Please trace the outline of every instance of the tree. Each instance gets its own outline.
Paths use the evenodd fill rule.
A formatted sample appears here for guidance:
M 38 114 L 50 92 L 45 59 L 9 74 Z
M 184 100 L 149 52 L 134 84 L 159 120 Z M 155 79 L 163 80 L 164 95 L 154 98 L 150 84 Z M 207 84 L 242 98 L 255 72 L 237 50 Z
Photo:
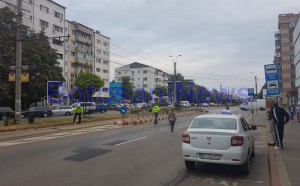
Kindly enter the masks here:
M 121 78 L 122 82 L 122 99 L 128 100 L 132 100 L 131 99 L 133 96 L 133 91 L 134 85 L 131 81 L 130 77 L 128 76 L 124 76 Z
M 22 41 L 23 39 L 22 50 L 22 65 L 29 65 L 29 83 L 22 83 L 22 105 L 24 108 L 24 104 L 28 105 L 33 102 L 39 101 L 47 95 L 47 81 L 64 81 L 62 74 L 62 70 L 57 60 L 58 58 L 56 50 L 52 49 L 46 36 L 42 32 L 37 34 L 29 32 L 26 27 L 22 25 L 18 28 L 20 31 Z M 8 82 L 8 75 L 10 66 L 14 66 L 16 57 L 16 48 L 15 44 L 16 40 L 16 29 L 17 31 L 16 17 L 15 13 L 6 8 L 2 8 L 0 11 L 0 50 L 0 71 L 1 75 L 0 92 L 0 104 L 7 105 L 14 107 L 15 86 L 14 82 Z
M 95 74 L 93 74 L 89 72 L 82 72 L 76 77 L 75 82 L 75 86 L 83 90 L 85 95 L 84 96 L 84 100 L 87 101 L 93 96 L 91 94 L 95 91 L 97 91 L 102 87 L 105 85 L 104 80 L 99 76 Z M 79 98 L 79 95 L 77 94 L 74 95 L 75 98 Z M 87 89 L 90 89 L 91 91 L 92 92 L 88 92 Z M 88 86 L 93 86 L 89 88 L 88 87 Z

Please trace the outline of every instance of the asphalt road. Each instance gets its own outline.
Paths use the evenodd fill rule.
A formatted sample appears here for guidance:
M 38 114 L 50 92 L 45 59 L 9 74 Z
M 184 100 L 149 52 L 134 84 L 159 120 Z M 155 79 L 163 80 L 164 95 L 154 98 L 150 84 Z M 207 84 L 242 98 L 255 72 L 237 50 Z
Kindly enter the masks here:
M 35 142 L 26 143 L 26 138 L 22 144 L 17 144 L 0 148 L 0 178 L 1 186 L 14 185 L 42 186 L 49 185 L 61 185 L 84 186 L 88 185 L 129 186 L 154 186 L 158 185 L 167 186 L 180 185 L 184 186 L 199 185 L 203 186 L 214 185 L 236 186 L 240 185 L 245 186 L 269 186 L 269 178 L 266 141 L 266 133 L 265 129 L 260 129 L 255 132 L 256 138 L 255 158 L 251 162 L 251 170 L 250 174 L 246 176 L 239 173 L 237 168 L 230 166 L 225 166 L 201 164 L 197 168 L 195 172 L 190 172 L 186 170 L 182 156 L 181 147 L 181 135 L 190 123 L 193 118 L 182 118 L 177 121 L 175 135 L 170 135 L 169 126 L 166 121 L 159 123 L 159 127 L 155 127 L 151 124 L 144 125 L 144 128 L 137 126 L 98 131 L 91 129 L 89 132 L 85 131 L 84 135 L 79 132 L 75 135 L 69 136 L 62 134 L 51 134 L 57 137 L 47 140 L 43 140 L 43 136 L 37 137 Z M 211 112 L 218 112 L 220 109 L 211 109 Z M 239 109 L 235 108 L 232 110 L 237 113 Z

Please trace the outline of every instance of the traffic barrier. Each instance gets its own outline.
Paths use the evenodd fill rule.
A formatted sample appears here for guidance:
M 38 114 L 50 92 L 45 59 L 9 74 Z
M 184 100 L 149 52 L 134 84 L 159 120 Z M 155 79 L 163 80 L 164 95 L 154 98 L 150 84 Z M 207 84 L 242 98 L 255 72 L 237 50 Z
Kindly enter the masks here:
M 129 122 L 125 121 L 123 121 L 123 125 L 129 125 Z

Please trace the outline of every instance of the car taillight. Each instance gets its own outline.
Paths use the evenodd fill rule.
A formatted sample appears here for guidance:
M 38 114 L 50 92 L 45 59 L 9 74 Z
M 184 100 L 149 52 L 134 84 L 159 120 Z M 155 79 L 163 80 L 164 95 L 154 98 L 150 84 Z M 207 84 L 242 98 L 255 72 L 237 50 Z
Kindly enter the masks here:
M 233 136 L 231 139 L 231 146 L 242 146 L 244 142 L 244 137 L 242 136 Z
M 187 134 L 183 134 L 182 137 L 182 142 L 185 143 L 190 143 L 190 136 Z

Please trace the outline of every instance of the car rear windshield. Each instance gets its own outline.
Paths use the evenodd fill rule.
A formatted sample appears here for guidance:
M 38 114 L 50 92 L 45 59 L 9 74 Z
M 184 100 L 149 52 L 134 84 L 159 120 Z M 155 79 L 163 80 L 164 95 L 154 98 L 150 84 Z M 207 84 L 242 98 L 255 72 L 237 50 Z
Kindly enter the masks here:
M 237 120 L 233 118 L 196 118 L 193 122 L 190 128 L 208 129 L 219 129 L 232 130 L 236 130 L 237 128 Z

